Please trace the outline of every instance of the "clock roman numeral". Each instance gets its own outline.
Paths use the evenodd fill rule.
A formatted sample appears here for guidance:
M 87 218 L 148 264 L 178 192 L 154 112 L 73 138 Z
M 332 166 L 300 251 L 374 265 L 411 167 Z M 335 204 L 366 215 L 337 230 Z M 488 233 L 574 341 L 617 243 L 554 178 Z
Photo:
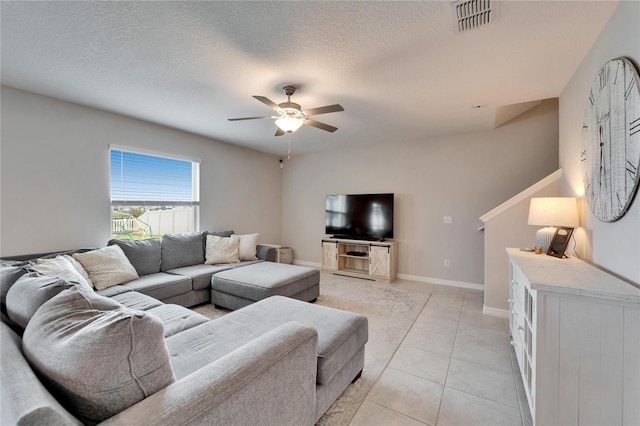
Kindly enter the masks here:
M 617 82 L 618 72 L 620 68 L 621 61 L 615 61 L 617 62 L 616 72 L 615 73 L 614 84 L 615 86 Z
M 632 164 L 631 161 L 627 161 L 626 171 L 634 178 L 637 172 L 637 167 Z
M 625 91 L 624 97 L 626 101 L 629 97 L 635 84 L 635 79 L 631 78 L 631 80 L 628 86 Z
M 640 132 L 640 117 L 630 122 L 629 127 L 629 132 L 630 136 Z
M 620 196 L 616 191 L 616 196 L 618 203 L 618 204 L 620 210 L 623 206 L 623 204 L 621 200 L 620 201 Z
M 610 67 L 606 66 L 601 69 L 601 70 L 599 74 L 599 79 L 600 85 L 599 87 L 601 91 L 607 84 L 609 80 L 609 68 Z
M 587 151 L 586 149 L 582 151 L 581 151 L 580 155 L 581 161 L 585 161 L 587 158 Z
M 590 92 L 589 96 L 589 100 L 592 106 L 594 105 L 595 101 L 595 97 L 593 93 L 593 89 L 591 89 Z

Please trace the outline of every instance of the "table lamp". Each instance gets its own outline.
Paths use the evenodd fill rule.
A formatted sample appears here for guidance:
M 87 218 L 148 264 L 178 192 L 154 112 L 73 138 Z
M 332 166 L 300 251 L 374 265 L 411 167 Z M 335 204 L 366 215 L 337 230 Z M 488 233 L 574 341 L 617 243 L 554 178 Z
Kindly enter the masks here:
M 573 228 L 579 226 L 577 206 L 577 199 L 570 197 L 545 197 L 543 198 L 531 198 L 528 220 L 528 225 L 541 226 L 545 227 L 536 232 L 536 245 L 542 247 L 542 253 L 546 252 L 554 236 L 557 227 L 566 227 Z

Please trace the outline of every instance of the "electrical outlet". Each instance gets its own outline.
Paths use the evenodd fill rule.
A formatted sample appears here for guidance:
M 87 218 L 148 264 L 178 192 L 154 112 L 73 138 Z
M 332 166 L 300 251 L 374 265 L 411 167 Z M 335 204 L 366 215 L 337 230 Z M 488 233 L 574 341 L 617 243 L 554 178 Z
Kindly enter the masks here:
M 449 259 L 445 259 L 444 262 L 444 267 L 448 267 L 446 268 L 450 267 L 450 261 Z
M 452 216 L 444 216 L 443 219 L 443 223 L 447 224 L 451 224 L 452 222 Z

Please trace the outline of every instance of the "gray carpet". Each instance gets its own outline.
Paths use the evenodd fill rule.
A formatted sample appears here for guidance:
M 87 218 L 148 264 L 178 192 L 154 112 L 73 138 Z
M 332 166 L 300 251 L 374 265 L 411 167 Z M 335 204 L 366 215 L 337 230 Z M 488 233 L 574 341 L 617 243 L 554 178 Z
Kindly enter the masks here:
M 319 304 L 357 313 L 367 316 L 369 324 L 369 339 L 365 351 L 365 364 L 362 376 L 356 383 L 348 387 L 317 423 L 322 426 L 337 426 L 348 425 L 351 420 L 398 347 L 411 326 L 429 299 L 430 294 L 409 292 L 404 290 L 393 288 L 393 285 L 378 283 L 371 281 L 338 276 L 322 273 L 321 278 Z M 226 310 L 216 309 L 210 304 L 195 307 L 196 311 L 210 318 L 216 318 L 230 312 Z

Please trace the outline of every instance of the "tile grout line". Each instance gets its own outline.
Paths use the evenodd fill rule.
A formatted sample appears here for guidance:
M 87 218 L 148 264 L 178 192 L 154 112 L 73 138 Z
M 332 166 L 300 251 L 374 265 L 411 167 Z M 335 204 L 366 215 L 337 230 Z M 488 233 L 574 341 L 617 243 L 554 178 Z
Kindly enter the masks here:
M 437 426 L 440 416 L 445 391 L 447 386 L 446 384 L 448 379 L 448 375 L 450 368 L 451 362 L 453 358 L 453 352 L 455 345 L 460 324 L 460 319 L 462 315 L 462 311 L 464 306 L 464 299 L 466 299 L 466 292 L 464 297 L 462 306 L 459 311 L 457 323 L 456 330 L 454 337 L 453 345 L 451 349 L 451 353 L 449 357 L 449 361 L 447 367 L 447 371 L 444 382 L 440 399 L 440 403 L 439 403 L 437 412 L 435 426 Z
M 522 425 L 525 426 L 525 420 L 524 415 L 523 402 L 521 397 L 521 393 L 519 389 L 518 381 L 521 380 L 519 368 L 517 364 L 517 359 L 515 365 L 514 362 L 515 353 L 511 346 L 509 352 L 513 375 L 514 384 L 516 389 L 516 392 Z M 526 389 L 525 391 L 525 401 L 526 399 Z
M 426 308 L 432 296 L 432 293 L 429 293 L 429 297 L 425 302 L 422 308 L 416 316 L 411 324 L 407 329 L 407 330 L 389 359 L 384 366 L 378 376 L 374 381 L 371 387 L 356 410 L 355 411 L 354 416 L 350 419 L 348 425 L 352 422 L 358 412 L 377 383 L 389 366 L 395 355 L 404 341 L 409 332 L 415 324 L 418 318 Z M 374 401 L 371 401 L 379 405 L 397 413 L 401 414 L 407 417 L 411 417 L 405 414 L 392 409 Z

